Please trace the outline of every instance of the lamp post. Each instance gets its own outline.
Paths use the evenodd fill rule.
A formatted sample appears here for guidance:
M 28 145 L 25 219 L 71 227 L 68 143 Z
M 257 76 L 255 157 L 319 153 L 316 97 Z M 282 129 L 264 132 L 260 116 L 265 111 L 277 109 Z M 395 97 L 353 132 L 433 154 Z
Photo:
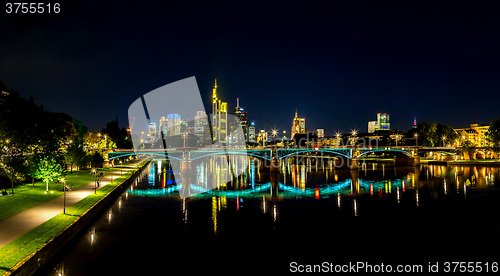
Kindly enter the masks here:
M 445 147 L 445 144 L 446 136 L 442 136 L 443 143 L 443 147 Z
M 66 182 L 65 178 L 62 178 L 61 181 L 63 184 L 63 191 L 64 195 L 63 204 L 63 212 L 65 215 L 65 210 L 66 194 Z
M 357 131 L 356 130 L 352 130 L 351 134 L 352 136 L 352 146 L 354 149 L 355 145 L 355 140 L 356 140 L 355 138 L 357 134 Z
M 94 169 L 93 168 L 92 173 L 94 173 L 95 179 L 95 195 L 96 193 L 97 188 L 96 177 L 96 169 Z
M 415 133 L 414 135 L 416 142 L 416 147 L 418 147 L 418 133 Z
M 122 160 L 120 160 L 120 168 L 121 166 L 120 173 L 121 171 L 120 176 L 122 176 Z

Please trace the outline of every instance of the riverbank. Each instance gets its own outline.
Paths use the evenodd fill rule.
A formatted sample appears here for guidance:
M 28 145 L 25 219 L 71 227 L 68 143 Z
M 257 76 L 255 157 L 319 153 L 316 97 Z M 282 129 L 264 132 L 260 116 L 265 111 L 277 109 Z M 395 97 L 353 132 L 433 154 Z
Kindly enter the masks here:
M 31 274 L 47 262 L 66 244 L 75 236 L 104 209 L 116 199 L 128 186 L 133 179 L 149 161 L 147 160 L 142 162 L 133 168 L 128 168 L 127 172 L 111 181 L 106 185 L 97 190 L 76 203 L 72 206 L 66 209 L 66 214 L 60 213 L 23 235 L 6 245 L 0 248 L 0 274 L 7 275 L 26 275 Z
M 421 164 L 438 165 L 445 165 L 466 166 L 500 166 L 500 159 L 489 159 L 467 160 L 447 161 L 443 161 L 431 159 L 421 159 Z

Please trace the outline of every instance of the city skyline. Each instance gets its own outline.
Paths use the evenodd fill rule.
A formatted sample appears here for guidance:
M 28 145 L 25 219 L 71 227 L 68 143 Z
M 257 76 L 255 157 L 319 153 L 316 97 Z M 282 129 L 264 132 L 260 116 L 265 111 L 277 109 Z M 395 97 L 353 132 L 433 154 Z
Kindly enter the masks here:
M 253 5 L 237 11 L 224 4 L 211 5 L 204 3 L 193 5 L 178 3 L 168 5 L 160 1 L 149 3 L 156 8 L 142 14 L 135 5 L 104 3 L 88 1 L 64 7 L 66 12 L 50 20 L 22 20 L 12 15 L 0 19 L 1 33 L 5 39 L 0 48 L 6 54 L 0 61 L 1 81 L 27 98 L 31 95 L 48 110 L 67 113 L 94 130 L 101 128 L 118 114 L 121 127 L 126 127 L 127 107 L 139 96 L 163 85 L 191 76 L 196 76 L 206 111 L 210 109 L 213 79 L 218 78 L 220 82 L 219 96 L 229 101 L 229 110 L 235 107 L 232 99 L 240 98 L 259 129 L 289 129 L 290 114 L 299 109 L 309 123 L 310 128 L 347 132 L 352 129 L 365 130 L 367 122 L 378 112 L 392 114 L 391 127 L 397 129 L 410 129 L 414 115 L 421 121 L 439 122 L 458 128 L 473 122 L 487 123 L 500 116 L 493 103 L 500 100 L 497 77 L 500 72 L 497 37 L 491 35 L 500 29 L 492 8 L 486 5 L 473 8 L 458 4 L 452 9 L 446 6 L 434 5 L 432 10 L 408 3 L 338 3 L 328 9 L 320 4 L 308 6 L 292 2 L 285 6 L 269 4 L 265 10 Z M 87 16 L 96 4 L 102 7 L 102 14 L 91 20 Z M 132 14 L 139 24 L 128 21 Z M 255 14 L 260 14 L 258 23 L 254 22 Z

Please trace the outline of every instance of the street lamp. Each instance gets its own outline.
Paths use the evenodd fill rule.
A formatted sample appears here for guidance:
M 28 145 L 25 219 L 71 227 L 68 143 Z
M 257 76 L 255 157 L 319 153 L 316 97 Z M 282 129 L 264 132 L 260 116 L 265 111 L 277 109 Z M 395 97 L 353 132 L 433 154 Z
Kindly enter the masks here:
M 120 160 L 120 165 L 121 167 L 120 172 L 121 170 L 120 176 L 122 176 L 122 160 Z
M 95 178 L 95 195 L 97 190 L 96 175 L 96 169 L 93 169 L 92 172 L 94 174 Z
M 357 134 L 357 131 L 356 130 L 352 130 L 351 132 L 352 140 L 352 147 L 356 146 L 355 145 L 355 138 Z
M 63 207 L 64 205 L 63 209 L 63 213 L 65 214 L 65 210 L 66 196 L 66 182 L 65 178 L 62 178 L 61 181 L 63 184 L 63 188 L 64 198 L 63 203 L 64 201 L 63 205 L 64 203 Z
M 443 143 L 443 147 L 445 147 L 445 144 L 446 136 L 442 136 Z
M 418 147 L 418 133 L 415 133 L 414 135 L 416 142 L 416 147 Z

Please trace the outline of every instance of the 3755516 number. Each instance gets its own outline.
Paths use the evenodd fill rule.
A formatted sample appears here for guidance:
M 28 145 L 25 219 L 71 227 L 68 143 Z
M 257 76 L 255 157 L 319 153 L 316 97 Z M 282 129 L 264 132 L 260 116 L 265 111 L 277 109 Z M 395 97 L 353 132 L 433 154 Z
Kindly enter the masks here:
M 444 272 L 475 272 L 479 273 L 484 272 L 493 272 L 495 273 L 499 271 L 498 262 L 445 262 L 444 265 Z
M 9 14 L 13 13 L 16 14 L 20 13 L 21 14 L 32 14 L 55 13 L 61 13 L 61 8 L 60 3 L 6 3 L 5 12 Z

